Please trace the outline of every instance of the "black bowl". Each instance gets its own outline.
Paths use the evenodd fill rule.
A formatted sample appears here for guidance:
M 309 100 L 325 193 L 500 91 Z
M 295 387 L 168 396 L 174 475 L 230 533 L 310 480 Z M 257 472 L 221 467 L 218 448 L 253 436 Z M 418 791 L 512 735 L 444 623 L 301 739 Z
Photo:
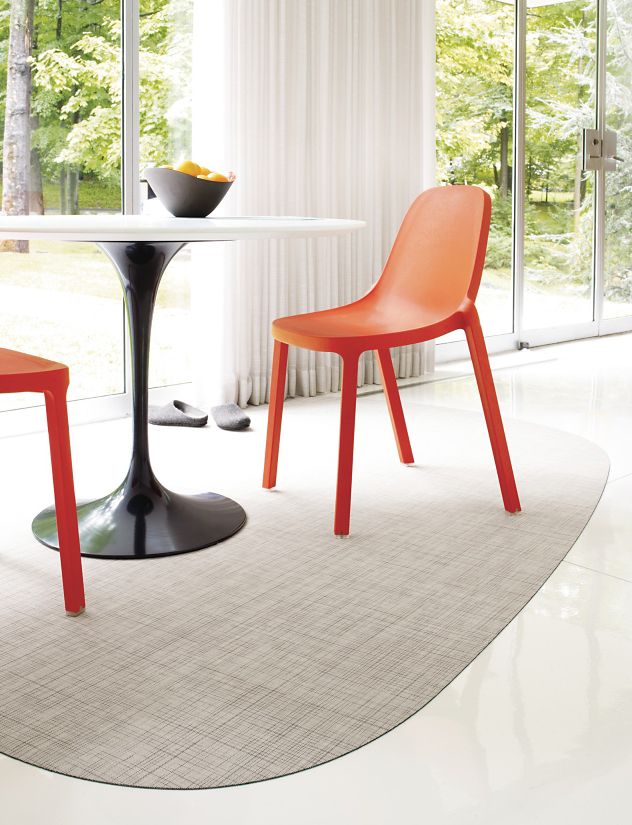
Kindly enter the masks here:
M 158 198 L 170 213 L 176 217 L 200 218 L 208 216 L 220 203 L 230 188 L 232 181 L 222 182 L 203 180 L 188 174 L 164 168 L 147 168 L 143 174 L 145 179 Z

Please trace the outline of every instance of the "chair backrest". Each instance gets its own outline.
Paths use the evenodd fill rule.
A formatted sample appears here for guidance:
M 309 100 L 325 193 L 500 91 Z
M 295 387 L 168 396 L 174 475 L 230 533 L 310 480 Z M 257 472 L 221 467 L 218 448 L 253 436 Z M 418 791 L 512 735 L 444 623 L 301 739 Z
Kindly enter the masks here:
M 456 185 L 431 188 L 422 193 L 409 208 L 398 233 L 381 277 L 374 290 L 374 298 L 403 305 L 418 305 L 448 314 L 458 308 L 467 296 L 474 302 L 480 284 L 485 257 L 491 213 L 491 198 L 483 189 L 474 186 Z

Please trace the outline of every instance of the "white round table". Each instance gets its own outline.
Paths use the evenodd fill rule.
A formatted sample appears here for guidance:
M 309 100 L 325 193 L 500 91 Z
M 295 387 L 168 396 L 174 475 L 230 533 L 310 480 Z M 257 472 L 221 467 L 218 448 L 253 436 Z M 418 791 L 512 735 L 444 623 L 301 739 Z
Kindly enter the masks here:
M 106 558 L 145 558 L 188 552 L 213 545 L 233 535 L 246 523 L 246 513 L 238 503 L 217 493 L 184 495 L 170 491 L 157 480 L 151 466 L 148 443 L 148 371 L 151 324 L 156 295 L 161 278 L 170 261 L 184 245 L 190 242 L 329 236 L 347 233 L 364 227 L 362 221 L 292 217 L 230 217 L 194 219 L 157 216 L 0 216 L 0 239 L 86 241 L 97 243 L 114 264 L 123 288 L 130 333 L 132 373 L 133 419 L 133 445 L 129 470 L 124 480 L 113 492 L 98 500 L 78 503 L 78 515 L 82 555 Z M 33 533 L 42 543 L 55 549 L 59 547 L 54 507 L 42 511 L 33 521 Z

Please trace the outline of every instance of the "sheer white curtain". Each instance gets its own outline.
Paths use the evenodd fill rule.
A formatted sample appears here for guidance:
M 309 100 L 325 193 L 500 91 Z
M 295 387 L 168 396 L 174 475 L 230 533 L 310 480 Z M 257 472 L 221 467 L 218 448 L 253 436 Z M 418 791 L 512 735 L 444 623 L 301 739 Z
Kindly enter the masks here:
M 198 340 L 197 384 L 201 401 L 261 404 L 268 400 L 272 345 L 269 326 L 274 317 L 336 306 L 360 297 L 378 277 L 404 213 L 414 197 L 434 180 L 434 0 L 230 0 L 203 4 L 195 28 L 204 32 L 195 47 L 194 155 L 208 159 L 209 148 L 239 175 L 224 209 L 233 214 L 305 215 L 364 219 L 368 228 L 344 238 L 303 241 L 249 241 L 195 252 L 198 262 L 193 294 Z M 339 390 L 340 373 L 337 355 L 289 349 L 288 394 L 305 395 Z M 406 347 L 392 353 L 399 377 L 418 376 L 432 367 L 434 349 L 428 344 Z M 366 354 L 360 370 L 359 383 L 379 382 L 372 354 Z M 225 82 L 220 90 L 214 82 L 222 72 Z

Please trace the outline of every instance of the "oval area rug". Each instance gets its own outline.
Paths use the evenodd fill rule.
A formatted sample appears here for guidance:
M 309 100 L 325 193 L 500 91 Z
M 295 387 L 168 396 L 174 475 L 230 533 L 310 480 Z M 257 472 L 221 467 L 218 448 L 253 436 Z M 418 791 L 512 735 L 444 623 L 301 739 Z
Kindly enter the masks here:
M 399 464 L 382 398 L 359 400 L 351 537 L 341 542 L 332 535 L 338 405 L 314 405 L 307 417 L 295 416 L 287 404 L 277 492 L 259 489 L 265 418 L 250 435 L 158 433 L 155 452 L 164 458 L 179 444 L 182 479 L 205 472 L 204 463 L 223 450 L 231 451 L 207 486 L 239 499 L 249 515 L 246 527 L 230 541 L 196 553 L 135 562 L 84 559 L 89 609 L 73 621 L 60 610 L 58 556 L 37 544 L 22 521 L 12 527 L 0 550 L 0 751 L 25 762 L 79 778 L 140 787 L 174 789 L 210 788 L 269 779 L 318 765 L 366 744 L 408 718 L 453 680 L 526 604 L 566 554 L 591 516 L 609 473 L 607 455 L 593 443 L 565 433 L 514 421 L 507 428 L 524 513 L 513 517 L 504 512 L 482 415 L 415 405 L 406 411 L 417 464 L 409 469 Z

